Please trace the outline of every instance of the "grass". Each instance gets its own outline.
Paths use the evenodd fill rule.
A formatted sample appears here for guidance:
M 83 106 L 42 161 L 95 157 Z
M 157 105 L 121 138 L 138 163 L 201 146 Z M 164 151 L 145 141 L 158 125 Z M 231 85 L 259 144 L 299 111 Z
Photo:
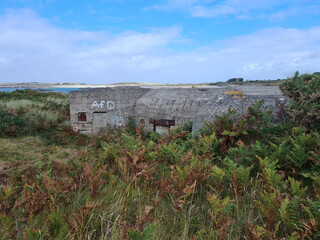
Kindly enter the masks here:
M 65 147 L 61 146 L 49 146 L 43 142 L 40 137 L 36 137 L 28 136 L 30 137 L 8 138 L 0 138 L 0 147 L 1 145 L 0 154 L 0 160 L 13 163 L 19 163 L 23 162 L 28 164 L 32 162 L 32 164 L 43 161 L 43 160 L 50 161 L 65 162 L 69 160 L 74 158 L 77 154 L 78 150 L 74 147 L 70 146 Z
M 21 108 L 25 108 L 34 105 L 41 107 L 45 106 L 44 105 L 43 103 L 34 102 L 30 100 L 26 99 L 22 99 L 24 100 L 16 100 L 4 101 L 0 102 L 0 105 L 3 106 L 8 109 L 12 109 L 17 110 Z

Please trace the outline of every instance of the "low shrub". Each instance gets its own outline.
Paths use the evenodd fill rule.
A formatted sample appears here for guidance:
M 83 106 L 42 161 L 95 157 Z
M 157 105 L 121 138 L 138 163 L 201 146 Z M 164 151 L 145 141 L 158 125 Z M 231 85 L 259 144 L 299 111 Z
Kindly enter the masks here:
M 28 123 L 26 119 L 18 115 L 16 115 L 7 111 L 3 109 L 0 109 L 0 137 L 9 136 L 13 136 L 24 135 L 30 133 L 30 131 Z
M 68 95 L 54 92 L 40 92 L 33 90 L 18 90 L 11 92 L 0 92 L 0 136 L 25 136 L 27 135 L 40 136 L 49 144 L 55 144 L 53 143 L 63 144 L 74 142 L 82 146 L 86 140 L 78 134 L 73 132 L 71 129 L 68 99 Z
M 299 75 L 299 72 L 297 72 L 293 78 L 289 79 L 280 85 L 280 88 L 284 94 L 290 99 L 290 105 L 286 109 L 287 112 L 291 119 L 297 124 L 305 127 L 310 130 L 320 130 L 320 76 L 315 74 L 311 75 L 309 74 L 305 74 Z

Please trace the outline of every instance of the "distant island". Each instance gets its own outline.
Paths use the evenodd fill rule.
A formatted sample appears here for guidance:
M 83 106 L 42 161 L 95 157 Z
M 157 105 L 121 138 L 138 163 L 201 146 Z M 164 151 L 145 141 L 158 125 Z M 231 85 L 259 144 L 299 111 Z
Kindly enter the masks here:
M 268 80 L 247 80 L 243 81 L 243 78 L 234 78 L 224 82 L 205 83 L 189 84 L 169 84 L 153 83 L 125 82 L 109 84 L 97 84 L 75 83 L 47 83 L 35 82 L 13 83 L 0 83 L 0 88 L 98 88 L 111 87 L 126 86 L 149 87 L 204 87 L 221 85 L 228 84 L 234 84 L 238 85 L 249 84 L 277 85 L 278 85 L 286 79 Z M 238 80 L 241 79 L 241 81 Z

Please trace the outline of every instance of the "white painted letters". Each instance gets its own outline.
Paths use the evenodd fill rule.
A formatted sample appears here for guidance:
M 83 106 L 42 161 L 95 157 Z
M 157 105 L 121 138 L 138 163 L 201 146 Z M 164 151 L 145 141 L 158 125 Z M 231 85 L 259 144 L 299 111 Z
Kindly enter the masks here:
M 112 108 L 113 110 L 115 105 L 113 101 L 107 101 L 107 109 L 111 110 Z
M 102 109 L 106 107 L 108 110 L 111 110 L 115 108 L 115 105 L 113 101 L 109 101 L 105 102 L 105 101 L 102 100 L 102 102 L 101 100 L 99 104 L 97 101 L 94 101 L 91 107 L 92 108 L 100 108 Z M 106 106 L 105 105 L 106 102 Z
M 103 108 L 105 101 L 102 100 L 99 105 L 100 105 L 101 108 Z
M 99 108 L 99 103 L 98 105 L 97 101 L 94 101 L 91 107 L 92 108 L 96 107 Z

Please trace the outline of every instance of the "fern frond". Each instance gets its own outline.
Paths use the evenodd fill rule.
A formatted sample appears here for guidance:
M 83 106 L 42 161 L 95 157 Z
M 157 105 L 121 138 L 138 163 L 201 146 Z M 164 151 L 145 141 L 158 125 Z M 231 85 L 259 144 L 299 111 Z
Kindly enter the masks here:
M 302 184 L 302 183 L 294 179 L 295 178 L 288 177 L 288 178 L 290 185 L 293 196 L 303 197 L 305 194 L 308 188 L 309 187 L 304 187 L 303 189 Z

